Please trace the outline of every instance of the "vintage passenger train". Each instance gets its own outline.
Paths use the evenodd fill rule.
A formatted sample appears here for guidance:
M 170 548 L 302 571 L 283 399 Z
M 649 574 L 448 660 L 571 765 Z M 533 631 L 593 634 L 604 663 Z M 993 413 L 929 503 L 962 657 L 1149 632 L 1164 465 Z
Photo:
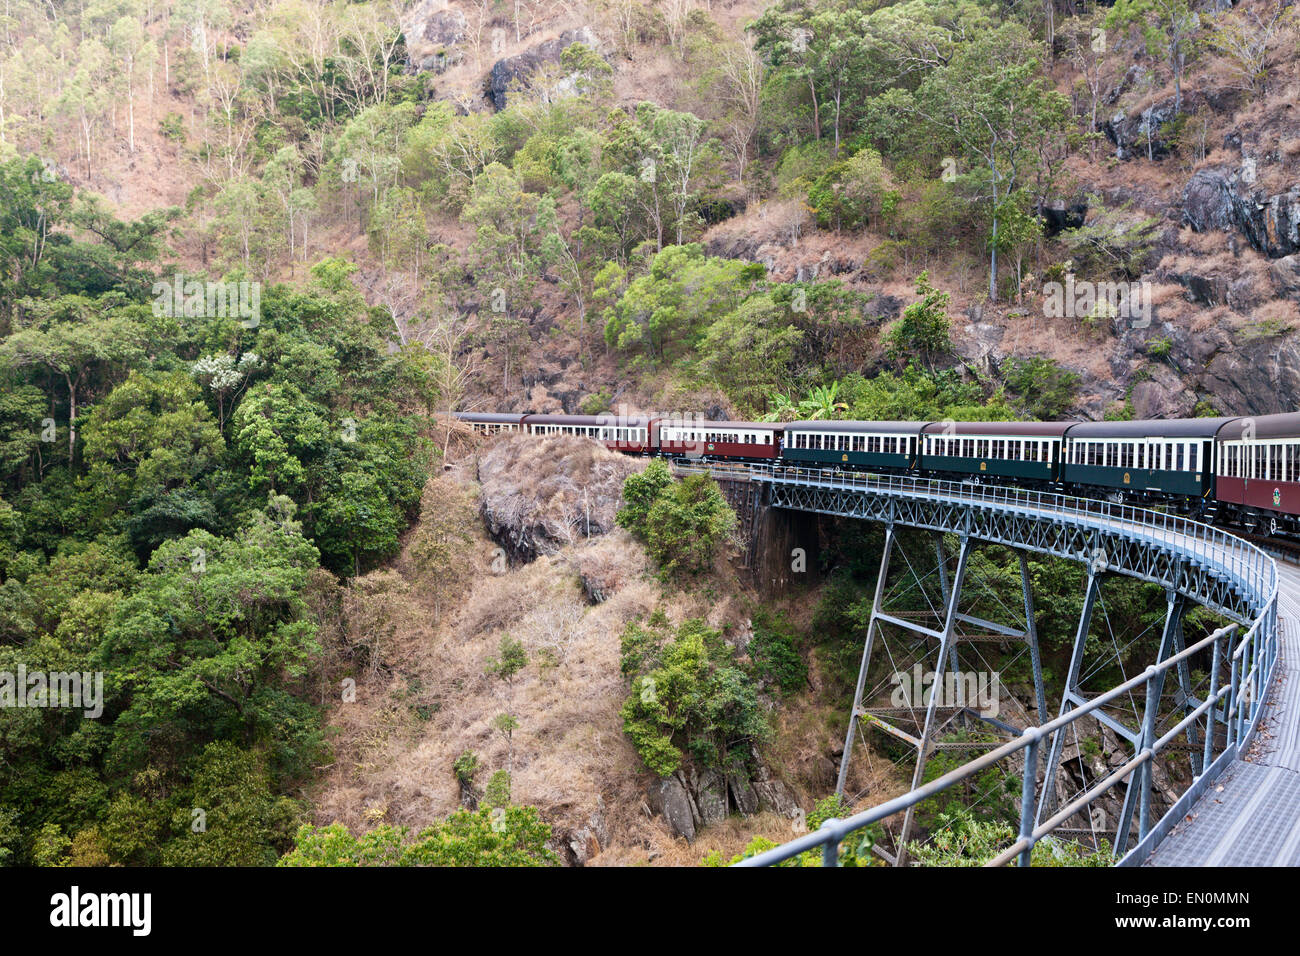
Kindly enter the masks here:
M 564 433 L 589 437 L 620 453 L 704 460 L 751 462 L 1016 485 L 1113 500 L 1158 504 L 1203 520 L 1237 524 L 1272 535 L 1300 533 L 1300 412 L 1259 416 L 1104 422 L 909 422 L 815 421 L 764 423 L 616 416 L 457 413 L 455 417 L 481 432 Z

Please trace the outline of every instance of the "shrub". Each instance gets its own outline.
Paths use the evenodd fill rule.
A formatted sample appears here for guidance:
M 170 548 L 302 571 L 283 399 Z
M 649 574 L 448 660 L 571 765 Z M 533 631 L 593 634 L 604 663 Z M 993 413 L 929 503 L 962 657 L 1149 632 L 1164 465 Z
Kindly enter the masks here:
M 950 325 L 947 313 L 950 295 L 936 289 L 930 285 L 927 271 L 923 271 L 917 279 L 916 294 L 921 298 L 905 308 L 901 318 L 887 333 L 891 356 L 897 357 L 917 355 L 928 358 L 951 349 L 949 333 Z
M 508 807 L 510 803 L 512 789 L 511 776 L 507 770 L 497 770 L 490 779 L 485 791 L 482 803 L 483 807 L 488 809 Z
M 757 676 L 773 684 L 784 694 L 795 693 L 807 683 L 808 668 L 796 649 L 793 629 L 782 615 L 761 612 L 753 617 L 754 634 L 748 650 Z
M 643 541 L 651 555 L 660 566 L 662 579 L 710 570 L 719 545 L 735 528 L 736 517 L 715 482 L 706 475 L 691 475 L 681 481 L 674 481 L 666 463 L 657 459 L 642 473 L 629 476 L 624 483 L 624 504 L 616 521 Z
M 506 807 L 502 809 L 462 810 L 423 830 L 408 842 L 408 828 L 383 825 L 356 838 L 339 822 L 320 828 L 305 824 L 298 831 L 294 849 L 277 861 L 279 866 L 506 866 L 555 866 L 560 860 L 546 845 L 553 833 L 534 807 Z
M 674 480 L 669 466 L 663 459 L 654 459 L 643 472 L 632 474 L 625 480 L 622 493 L 624 504 L 616 516 L 616 523 L 638 536 L 645 536 L 650 511 L 663 491 L 672 485 Z
M 644 625 L 634 622 L 623 632 L 623 672 L 632 678 L 631 695 L 621 708 L 624 730 L 648 769 L 662 777 L 672 774 L 683 764 L 688 750 L 698 765 L 721 768 L 736 760 L 743 761 L 751 743 L 765 737 L 768 729 L 759 704 L 756 682 L 737 662 L 735 650 L 700 619 L 687 620 L 674 632 L 661 615 Z
M 471 750 L 467 749 L 461 755 L 457 757 L 453 764 L 453 771 L 458 781 L 465 786 L 471 785 L 477 772 L 479 763 L 477 755 Z
M 982 866 L 995 857 L 1016 839 L 1015 830 L 1009 823 L 977 819 L 964 807 L 941 816 L 938 829 L 926 844 L 914 842 L 908 845 L 908 852 L 915 861 L 925 866 L 968 867 Z M 1075 867 L 1100 867 L 1112 865 L 1116 860 L 1108 842 L 1103 841 L 1096 852 L 1075 842 L 1062 840 L 1049 835 L 1038 841 L 1031 854 L 1031 865 L 1036 866 Z
M 1003 366 L 1003 374 L 1006 385 L 1019 399 L 1027 415 L 1040 420 L 1053 420 L 1062 416 L 1072 405 L 1080 378 L 1078 374 L 1062 368 L 1053 360 L 1041 358 L 1019 359 L 1010 357 Z

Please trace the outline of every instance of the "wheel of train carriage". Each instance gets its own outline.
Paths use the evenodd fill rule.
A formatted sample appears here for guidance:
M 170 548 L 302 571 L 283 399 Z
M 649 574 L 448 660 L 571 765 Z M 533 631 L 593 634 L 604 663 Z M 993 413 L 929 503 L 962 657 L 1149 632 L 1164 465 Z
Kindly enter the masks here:
M 1278 531 L 1278 523 L 1276 517 L 1270 517 L 1269 522 L 1269 532 L 1270 536 L 1275 536 Z

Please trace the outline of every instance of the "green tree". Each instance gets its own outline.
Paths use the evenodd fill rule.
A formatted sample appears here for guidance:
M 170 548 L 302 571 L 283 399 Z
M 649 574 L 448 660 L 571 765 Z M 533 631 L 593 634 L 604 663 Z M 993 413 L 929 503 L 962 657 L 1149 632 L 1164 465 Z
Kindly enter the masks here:
M 143 355 L 144 336 L 137 320 L 117 303 L 91 300 L 82 296 L 66 296 L 49 302 L 32 303 L 26 324 L 0 344 L 0 362 L 11 368 L 45 368 L 62 382 L 67 400 L 69 462 L 74 458 L 79 404 L 87 398 L 87 389 L 93 389 L 98 374 L 127 364 Z
M 624 498 L 626 503 L 617 516 L 617 522 L 646 542 L 647 549 L 660 566 L 662 577 L 666 579 L 679 575 L 699 573 L 711 569 L 718 549 L 735 527 L 736 517 L 715 482 L 708 475 L 692 475 L 680 481 L 672 481 L 666 465 L 661 470 L 653 464 L 643 473 L 625 479 Z M 663 480 L 666 473 L 669 479 L 666 484 Z
M 275 795 L 262 757 L 226 741 L 209 744 L 199 755 L 187 806 L 176 810 L 172 827 L 180 834 L 163 847 L 163 863 L 176 866 L 270 866 L 291 844 L 292 836 L 303 815 L 303 807 L 288 798 Z
M 1001 242 L 999 230 L 1007 199 L 1030 182 L 1049 173 L 1045 141 L 1062 136 L 1072 123 L 1069 102 L 1040 78 L 1031 40 L 1020 25 L 1008 22 L 959 46 L 945 66 L 930 73 L 912 96 L 893 96 L 886 103 L 922 120 L 931 131 L 960 150 L 958 161 L 971 167 L 956 170 L 984 199 L 990 220 L 990 300 L 998 301 L 998 254 Z
M 303 594 L 318 553 L 292 520 L 293 503 L 280 497 L 232 540 L 199 530 L 160 545 L 136 588 L 119 606 L 107 630 L 101 653 L 115 675 L 109 689 L 120 707 L 114 743 L 124 761 L 144 760 L 156 735 L 193 733 L 269 747 L 273 760 L 272 770 L 302 772 L 319 752 L 320 731 L 315 710 L 293 695 L 294 681 L 302 676 L 319 647 Z
M 951 298 L 949 294 L 938 290 L 929 284 L 928 271 L 923 271 L 917 279 L 916 292 L 920 299 L 905 308 L 900 319 L 890 331 L 888 337 L 891 353 L 896 357 L 907 355 L 918 356 L 931 367 L 934 355 L 950 350 L 949 323 L 947 308 Z
M 765 737 L 768 731 L 759 704 L 756 683 L 737 663 L 735 651 L 699 619 L 687 621 L 674 634 L 663 619 L 645 625 L 630 623 L 623 636 L 624 672 L 632 675 L 631 694 L 621 709 L 625 731 L 647 768 L 660 776 L 672 775 L 682 764 L 688 754 L 702 766 L 724 768 L 733 760 L 745 763 L 746 748 Z M 628 660 L 627 653 L 635 647 L 635 656 Z
M 1117 0 L 1103 22 L 1107 28 L 1126 28 L 1136 23 L 1142 28 L 1148 52 L 1155 56 L 1164 56 L 1171 70 L 1175 88 L 1174 115 L 1182 111 L 1182 82 L 1186 59 L 1200 25 L 1199 15 L 1188 0 Z

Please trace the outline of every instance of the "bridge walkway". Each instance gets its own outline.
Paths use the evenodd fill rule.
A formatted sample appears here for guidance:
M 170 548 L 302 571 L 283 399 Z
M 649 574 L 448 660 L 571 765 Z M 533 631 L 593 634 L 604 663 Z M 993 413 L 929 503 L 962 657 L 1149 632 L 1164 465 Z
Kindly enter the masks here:
M 1206 792 L 1185 817 L 1156 848 L 1145 866 L 1300 866 L 1300 568 L 1278 560 L 1280 633 L 1277 672 L 1252 748 L 1242 757 L 1232 762 L 1218 783 Z

